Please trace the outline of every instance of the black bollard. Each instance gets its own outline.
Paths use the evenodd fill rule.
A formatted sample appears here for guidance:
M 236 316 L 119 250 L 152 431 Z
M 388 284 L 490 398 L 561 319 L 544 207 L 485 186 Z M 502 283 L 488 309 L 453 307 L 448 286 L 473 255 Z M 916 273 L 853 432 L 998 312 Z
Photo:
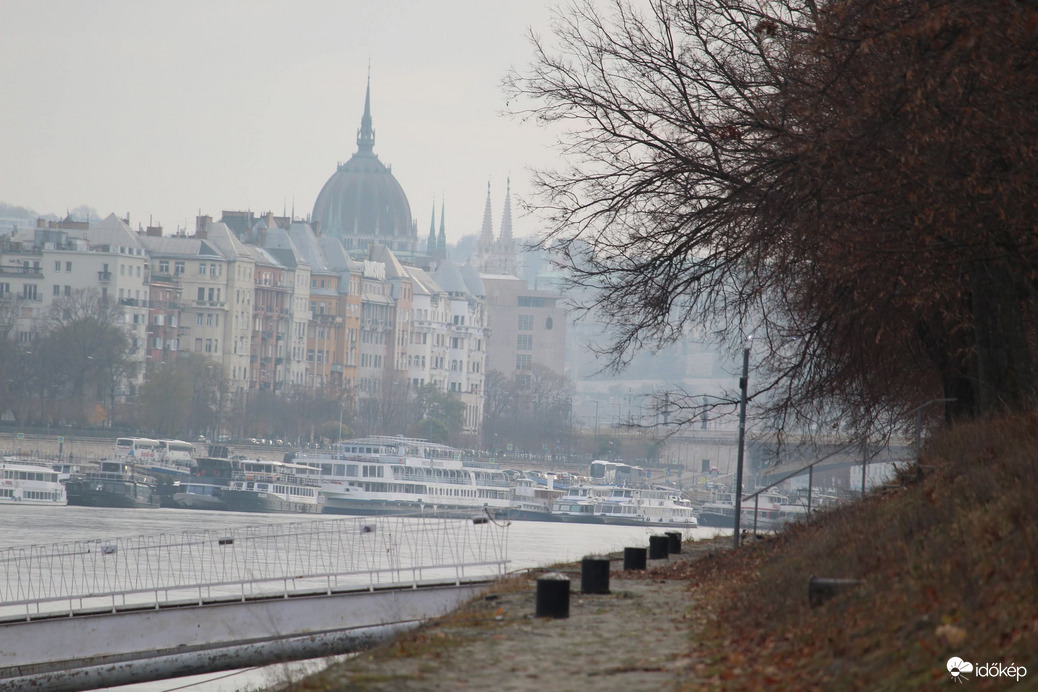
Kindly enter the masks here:
M 649 554 L 649 559 L 667 559 L 669 554 L 668 547 L 670 538 L 665 535 L 650 535 Z
M 624 570 L 646 570 L 646 556 L 647 552 L 646 548 L 638 547 L 624 547 Z
M 569 618 L 569 602 L 570 580 L 562 574 L 556 573 L 549 573 L 538 578 L 537 582 L 536 605 L 535 617 Z
M 668 549 L 670 554 L 681 554 L 682 532 L 673 531 L 664 533 L 669 538 Z
M 583 557 L 581 568 L 581 593 L 588 594 L 610 594 L 609 584 L 610 561 L 607 557 L 597 556 Z

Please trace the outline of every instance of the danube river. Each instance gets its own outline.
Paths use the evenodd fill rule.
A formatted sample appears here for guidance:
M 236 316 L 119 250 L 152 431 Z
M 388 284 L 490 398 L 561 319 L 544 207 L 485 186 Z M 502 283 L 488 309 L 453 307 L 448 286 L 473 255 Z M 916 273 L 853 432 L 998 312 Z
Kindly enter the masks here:
M 164 534 L 225 528 L 234 528 L 285 522 L 307 522 L 321 519 L 310 515 L 279 515 L 197 511 L 174 509 L 112 509 L 67 506 L 53 507 L 36 507 L 0 505 L 0 549 L 34 545 Z M 508 527 L 507 550 L 510 571 L 578 560 L 586 556 L 618 551 L 628 546 L 647 547 L 650 535 L 662 532 L 659 528 L 516 521 Z M 189 690 L 193 692 L 232 692 L 261 689 L 320 666 L 319 661 L 219 673 L 112 688 L 121 692 L 171 692 L 175 690 Z M 703 528 L 683 531 L 687 540 L 711 537 L 726 530 Z

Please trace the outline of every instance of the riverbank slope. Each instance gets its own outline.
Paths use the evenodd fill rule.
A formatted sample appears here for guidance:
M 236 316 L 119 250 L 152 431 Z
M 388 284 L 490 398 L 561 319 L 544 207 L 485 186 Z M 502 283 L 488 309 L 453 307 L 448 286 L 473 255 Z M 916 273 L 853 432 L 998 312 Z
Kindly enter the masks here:
M 966 425 L 943 432 L 928 442 L 921 465 L 905 471 L 896 482 L 859 502 L 832 510 L 771 538 L 749 541 L 737 551 L 727 548 L 731 539 L 685 545 L 681 554 L 650 562 L 646 572 L 623 571 L 619 557 L 612 564 L 609 595 L 581 595 L 578 564 L 558 568 L 571 578 L 570 613 L 567 619 L 535 618 L 537 572 L 514 576 L 458 611 L 287 688 L 293 690 L 461 690 L 540 691 L 593 689 L 597 692 L 645 690 L 937 690 L 968 678 L 970 689 L 1035 689 L 1038 670 L 1038 525 L 1033 500 L 1038 483 L 1038 416 L 1023 416 Z M 811 576 L 857 580 L 816 604 L 809 603 L 808 584 Z M 974 667 L 954 678 L 947 665 L 956 656 Z

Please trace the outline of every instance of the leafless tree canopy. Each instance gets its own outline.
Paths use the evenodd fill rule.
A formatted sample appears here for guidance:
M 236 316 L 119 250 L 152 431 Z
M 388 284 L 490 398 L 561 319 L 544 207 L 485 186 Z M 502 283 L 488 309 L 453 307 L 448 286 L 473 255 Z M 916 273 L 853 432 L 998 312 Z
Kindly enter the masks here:
M 1033 2 L 953 0 L 653 0 L 647 4 L 615 0 L 574 4 L 558 12 L 549 37 L 533 37 L 534 62 L 506 78 L 510 112 L 560 131 L 561 166 L 537 173 L 534 206 L 550 223 L 541 243 L 556 250 L 574 285 L 593 291 L 589 307 L 610 320 L 613 364 L 621 367 L 634 350 L 674 341 L 688 326 L 709 324 L 729 347 L 740 348 L 748 334 L 753 336 L 756 394 L 778 416 L 851 417 L 862 427 L 935 398 L 953 398 L 948 415 L 1032 407 L 1035 403 L 1038 243 L 1035 225 L 1038 21 Z

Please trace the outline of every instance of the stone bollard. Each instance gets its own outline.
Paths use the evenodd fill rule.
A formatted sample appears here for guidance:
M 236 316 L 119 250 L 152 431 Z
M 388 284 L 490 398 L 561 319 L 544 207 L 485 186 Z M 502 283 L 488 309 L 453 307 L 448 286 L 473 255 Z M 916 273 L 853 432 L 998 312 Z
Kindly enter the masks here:
M 610 561 L 607 557 L 597 556 L 583 557 L 581 568 L 581 593 L 588 594 L 609 594 Z
M 812 607 L 816 607 L 833 597 L 839 592 L 860 584 L 860 580 L 854 579 L 843 579 L 821 578 L 812 576 L 809 581 L 809 602 Z
M 649 559 L 667 559 L 669 554 L 668 545 L 669 547 L 669 537 L 665 535 L 650 535 L 649 554 Z
M 568 577 L 558 573 L 549 573 L 538 578 L 537 583 L 535 617 L 569 618 L 569 601 L 570 581 Z
M 681 554 L 682 533 L 677 531 L 664 532 L 669 539 L 668 548 L 669 554 Z
M 624 547 L 624 565 L 623 569 L 626 571 L 633 570 L 646 570 L 646 556 L 647 552 L 646 548 L 638 547 Z

